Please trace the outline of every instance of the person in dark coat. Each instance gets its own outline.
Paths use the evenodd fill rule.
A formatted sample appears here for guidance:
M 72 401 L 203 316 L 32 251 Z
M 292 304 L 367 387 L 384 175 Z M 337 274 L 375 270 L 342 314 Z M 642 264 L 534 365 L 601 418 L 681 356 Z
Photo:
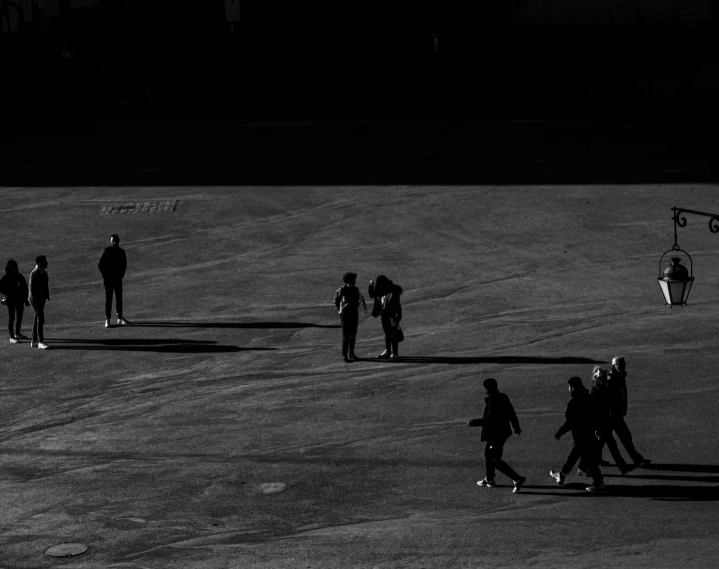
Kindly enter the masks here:
M 480 487 L 495 487 L 495 471 L 499 471 L 513 480 L 514 484 L 513 493 L 518 493 L 526 481 L 526 477 L 521 476 L 508 465 L 503 459 L 503 451 L 506 441 L 512 434 L 512 430 L 519 436 L 521 430 L 517 416 L 508 396 L 498 390 L 497 381 L 493 378 L 487 378 L 483 383 L 487 394 L 484 411 L 482 418 L 469 420 L 467 424 L 469 427 L 482 426 L 481 441 L 486 442 L 485 451 L 486 475 L 484 479 L 477 482 Z
M 17 262 L 11 259 L 6 264 L 4 276 L 0 280 L 0 292 L 5 298 L 5 304 L 7 305 L 9 316 L 8 325 L 8 329 L 10 337 L 10 343 L 17 343 L 20 339 L 29 339 L 21 333 L 22 320 L 25 306 L 30 306 L 28 298 L 29 294 L 29 290 L 27 282 L 23 275 L 19 272 Z
M 337 289 L 334 300 L 334 304 L 340 316 L 343 337 L 342 350 L 342 357 L 344 362 L 351 362 L 357 359 L 355 352 L 355 347 L 358 324 L 358 311 L 360 304 L 364 307 L 365 314 L 367 313 L 367 309 L 363 295 L 360 292 L 356 285 L 357 273 L 348 272 L 343 277 L 344 285 Z
M 36 347 L 40 349 L 46 349 L 49 347 L 44 340 L 44 308 L 46 303 L 49 299 L 49 277 L 46 271 L 48 266 L 48 262 L 45 256 L 41 255 L 36 258 L 36 265 L 30 275 L 28 300 L 34 311 L 34 317 L 32 333 L 31 347 Z
M 117 325 L 124 325 L 128 323 L 123 317 L 122 279 L 123 279 L 127 268 L 127 260 L 125 252 L 119 245 L 120 239 L 117 234 L 113 234 L 110 239 L 112 245 L 105 248 L 98 264 L 98 267 L 102 275 L 106 295 L 105 310 L 105 327 L 109 328 L 112 308 L 113 291 L 116 299 Z
M 627 375 L 625 359 L 622 357 L 614 357 L 612 361 L 612 367 L 608 375 L 608 381 L 610 388 L 611 395 L 610 418 L 611 427 L 617 435 L 633 462 L 635 467 L 645 467 L 652 461 L 644 458 L 642 454 L 637 451 L 634 445 L 631 433 L 626 423 L 625 419 L 628 409 L 628 400 L 626 378 Z
M 601 460 L 602 450 L 605 444 L 609 448 L 610 453 L 622 475 L 628 473 L 631 469 L 624 459 L 612 434 L 611 416 L 612 400 L 612 396 L 606 369 L 595 366 L 593 372 L 592 383 L 589 392 L 595 403 L 595 408 L 597 412 L 598 426 L 598 431 L 600 435 L 598 460 L 600 465 L 609 465 Z M 580 459 L 578 474 L 584 476 L 588 474 L 581 460 Z
M 399 342 L 397 332 L 402 316 L 402 309 L 400 297 L 403 292 L 402 287 L 395 284 L 384 275 L 379 275 L 375 281 L 370 280 L 368 291 L 369 297 L 374 299 L 374 304 L 372 312 L 373 317 L 381 316 L 381 322 L 385 337 L 385 349 L 378 357 L 382 359 L 396 360 L 399 356 L 398 347 Z
M 581 458 L 584 468 L 593 479 L 593 484 L 587 487 L 587 491 L 593 492 L 606 490 L 602 475 L 598 465 L 599 453 L 599 443 L 596 435 L 600 426 L 594 401 L 590 396 L 588 390 L 584 387 L 580 378 L 575 376 L 568 380 L 570 399 L 565 412 L 565 421 L 554 436 L 559 441 L 564 434 L 571 431 L 574 442 L 569 456 L 559 472 L 549 471 L 551 475 L 559 485 L 563 485 L 567 474 L 571 471 L 577 461 Z

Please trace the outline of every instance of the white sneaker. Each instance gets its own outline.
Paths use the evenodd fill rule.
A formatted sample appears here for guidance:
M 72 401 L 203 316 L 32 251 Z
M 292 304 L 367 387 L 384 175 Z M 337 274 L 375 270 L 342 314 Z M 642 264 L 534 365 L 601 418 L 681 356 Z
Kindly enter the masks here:
M 49 347 L 48 345 L 43 342 L 41 342 L 36 346 L 40 349 L 48 349 Z
M 550 471 L 550 475 L 555 481 L 558 485 L 564 485 L 565 481 L 565 474 L 560 471 L 561 472 Z
M 110 321 L 111 320 L 107 319 L 106 318 L 104 326 L 105 328 L 109 328 L 110 326 Z
M 603 482 L 596 482 L 591 485 L 586 487 L 587 492 L 602 492 L 607 491 L 607 487 L 605 483 Z
M 392 353 L 389 358 L 390 361 L 395 361 L 399 359 L 399 358 L 398 354 L 394 353 Z
M 17 339 L 13 337 L 14 338 L 10 338 L 9 341 L 10 343 L 14 344 L 18 343 L 18 340 Z
M 127 321 L 123 318 L 118 318 L 117 323 L 119 325 L 126 325 L 127 323 Z
M 519 480 L 518 480 L 514 482 L 514 486 L 513 493 L 519 493 L 524 485 L 526 483 L 527 479 L 526 477 L 520 477 Z
M 390 353 L 388 350 L 384 350 L 378 357 L 380 359 L 389 359 L 390 357 Z

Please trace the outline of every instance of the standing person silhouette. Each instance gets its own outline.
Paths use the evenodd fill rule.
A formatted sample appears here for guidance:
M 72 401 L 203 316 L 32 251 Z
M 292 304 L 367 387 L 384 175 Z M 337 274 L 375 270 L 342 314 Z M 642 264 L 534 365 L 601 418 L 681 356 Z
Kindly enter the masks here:
M 44 310 L 45 304 L 49 299 L 49 277 L 46 271 L 48 264 L 46 257 L 42 255 L 36 258 L 36 266 L 30 274 L 29 283 L 29 291 L 28 300 L 35 314 L 33 323 L 31 347 L 36 347 L 40 349 L 46 349 L 49 347 L 44 340 Z
M 30 305 L 28 298 L 29 294 L 29 290 L 27 282 L 23 275 L 19 271 L 17 262 L 11 259 L 6 263 L 5 274 L 0 280 L 0 291 L 5 297 L 5 304 L 7 305 L 9 318 L 8 323 L 8 327 L 10 338 L 9 342 L 14 344 L 23 339 L 28 338 L 20 333 L 21 328 L 24 308 Z
M 344 285 L 337 289 L 334 300 L 334 304 L 340 315 L 340 319 L 342 327 L 343 340 L 342 347 L 342 358 L 345 363 L 351 362 L 357 359 L 355 352 L 355 347 L 358 324 L 358 311 L 360 304 L 364 306 L 364 312 L 367 313 L 367 309 L 363 295 L 360 292 L 356 285 L 357 273 L 349 272 L 343 276 Z
M 110 327 L 110 322 L 112 307 L 113 294 L 114 292 L 116 302 L 117 320 L 117 325 L 124 325 L 128 323 L 123 317 L 123 308 L 122 283 L 127 267 L 127 260 L 125 252 L 119 245 L 120 239 L 117 234 L 113 234 L 110 239 L 111 245 L 104 249 L 98 265 L 98 267 L 103 277 L 103 282 L 106 294 L 105 311 L 105 328 Z
M 382 359 L 397 360 L 399 356 L 398 351 L 399 340 L 397 334 L 398 327 L 402 317 L 402 307 L 400 301 L 400 296 L 403 292 L 402 287 L 395 284 L 384 275 L 379 275 L 375 281 L 370 280 L 368 291 L 369 297 L 374 299 L 374 304 L 372 312 L 373 317 L 381 316 L 381 322 L 385 337 L 385 349 L 378 357 Z

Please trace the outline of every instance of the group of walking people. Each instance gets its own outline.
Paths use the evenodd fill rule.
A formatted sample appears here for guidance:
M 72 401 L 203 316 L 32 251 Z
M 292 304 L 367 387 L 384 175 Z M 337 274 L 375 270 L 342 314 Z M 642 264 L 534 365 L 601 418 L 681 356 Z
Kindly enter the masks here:
M 48 260 L 43 254 L 35 259 L 35 267 L 30 274 L 28 282 L 19 270 L 18 263 L 12 259 L 8 260 L 5 267 L 5 273 L 0 280 L 0 302 L 8 308 L 8 330 L 11 344 L 16 344 L 29 338 L 21 333 L 22 322 L 25 307 L 32 307 L 34 314 L 31 343 L 31 347 L 45 349 L 49 347 L 44 338 L 45 306 L 50 297 L 49 292 Z M 127 267 L 126 251 L 119 247 L 120 239 L 116 233 L 110 237 L 111 245 L 104 250 L 97 266 L 102 274 L 105 291 L 105 328 L 110 327 L 110 322 L 113 294 L 116 300 L 117 325 L 128 324 L 122 315 L 123 306 L 122 283 Z
M 377 357 L 395 362 L 399 357 L 398 347 L 403 338 L 400 322 L 402 318 L 402 309 L 400 298 L 403 292 L 402 287 L 396 284 L 384 275 L 380 275 L 375 279 L 369 279 L 368 294 L 370 298 L 375 299 L 371 315 L 380 318 L 384 334 L 385 350 Z M 343 276 L 343 285 L 336 290 L 334 304 L 340 315 L 342 330 L 342 358 L 344 362 L 349 363 L 359 359 L 355 352 L 355 347 L 359 318 L 358 312 L 361 305 L 367 315 L 367 307 L 364 298 L 356 284 L 357 274 L 350 271 Z
M 550 475 L 558 485 L 564 485 L 566 478 L 578 462 L 577 475 L 592 478 L 592 483 L 585 488 L 590 492 L 601 492 L 607 490 L 599 465 L 610 465 L 602 459 L 602 449 L 606 443 L 622 475 L 633 469 L 647 466 L 651 461 L 643 457 L 635 448 L 631 433 L 625 421 L 628 406 L 626 362 L 623 357 L 614 357 L 610 371 L 595 365 L 590 388 L 586 388 L 578 376 L 571 377 L 568 382 L 570 397 L 565 413 L 565 421 L 554 435 L 557 440 L 570 431 L 574 440 L 571 450 L 560 471 L 550 471 Z M 487 393 L 483 417 L 468 421 L 467 426 L 482 426 L 481 440 L 486 443 L 485 450 L 486 476 L 476 483 L 482 487 L 496 487 L 495 474 L 497 470 L 514 481 L 514 493 L 518 493 L 528 479 L 520 475 L 503 460 L 504 445 L 513 432 L 519 436 L 521 430 L 517 416 L 508 396 L 499 391 L 497 381 L 492 377 L 482 382 Z M 633 465 L 629 466 L 621 454 L 612 433 L 617 435 L 632 459 Z

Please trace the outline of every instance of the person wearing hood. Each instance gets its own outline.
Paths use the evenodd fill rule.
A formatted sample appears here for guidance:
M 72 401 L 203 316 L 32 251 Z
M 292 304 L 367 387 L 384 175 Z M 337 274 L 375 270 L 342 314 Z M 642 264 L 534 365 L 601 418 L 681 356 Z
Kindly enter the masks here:
M 594 401 L 582 383 L 581 378 L 575 376 L 568 380 L 570 397 L 565 413 L 565 422 L 554 436 L 559 441 L 564 434 L 571 432 L 574 442 L 567 460 L 558 472 L 550 471 L 550 475 L 560 485 L 564 485 L 565 479 L 579 459 L 581 459 L 584 469 L 593 479 L 592 485 L 586 487 L 587 491 L 593 492 L 606 491 L 606 486 L 598 465 L 599 457 L 599 443 L 596 434 L 601 426 L 598 419 Z
M 24 307 L 30 305 L 28 298 L 29 290 L 27 282 L 24 276 L 19 272 L 17 262 L 11 259 L 6 263 L 5 274 L 0 280 L 0 293 L 4 295 L 9 314 L 8 328 L 10 339 L 10 343 L 16 344 L 20 339 L 29 339 L 20 333 L 21 329 Z
M 369 297 L 374 299 L 374 304 L 372 312 L 373 317 L 381 316 L 382 327 L 385 335 L 385 349 L 378 357 L 382 359 L 397 360 L 399 356 L 398 351 L 398 330 L 402 315 L 402 310 L 400 299 L 403 290 L 401 286 L 395 284 L 384 275 L 379 275 L 375 281 L 370 280 L 368 291 Z

